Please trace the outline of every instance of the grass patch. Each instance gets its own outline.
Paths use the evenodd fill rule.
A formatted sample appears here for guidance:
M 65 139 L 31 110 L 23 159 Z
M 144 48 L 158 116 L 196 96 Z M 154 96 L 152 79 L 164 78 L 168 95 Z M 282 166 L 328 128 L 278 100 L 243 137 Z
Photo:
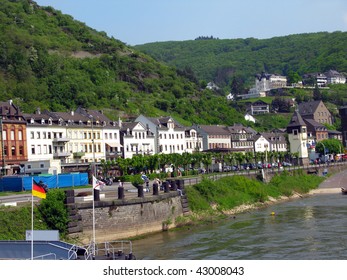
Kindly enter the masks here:
M 290 196 L 296 193 L 304 194 L 317 187 L 324 179 L 323 177 L 307 175 L 300 171 L 290 175 L 288 172 L 284 172 L 279 175 L 274 176 L 270 183 L 266 184 L 257 180 L 248 178 L 243 176 L 236 176 L 224 177 L 216 181 L 214 181 L 204 178 L 202 182 L 196 185 L 187 188 L 187 194 L 191 211 L 196 212 L 215 210 L 219 211 L 230 210 L 238 206 L 245 204 L 253 204 L 267 202 L 271 198 L 278 198 L 281 196 Z

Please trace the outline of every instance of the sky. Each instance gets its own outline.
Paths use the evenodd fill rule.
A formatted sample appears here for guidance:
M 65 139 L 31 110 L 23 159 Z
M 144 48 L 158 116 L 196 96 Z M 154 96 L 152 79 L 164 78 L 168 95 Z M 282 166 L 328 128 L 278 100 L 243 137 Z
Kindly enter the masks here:
M 153 42 L 193 40 L 200 36 L 212 36 L 219 39 L 254 38 L 262 39 L 301 33 L 347 31 L 347 0 L 225 0 L 82 0 L 34 0 L 41 6 L 51 6 L 96 30 L 106 32 L 109 37 L 113 37 L 131 46 Z

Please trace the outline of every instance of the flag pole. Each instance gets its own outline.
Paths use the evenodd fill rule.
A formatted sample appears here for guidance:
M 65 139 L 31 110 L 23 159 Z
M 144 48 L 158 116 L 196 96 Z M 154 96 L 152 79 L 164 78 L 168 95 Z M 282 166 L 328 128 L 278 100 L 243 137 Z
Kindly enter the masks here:
M 31 204 L 31 260 L 33 260 L 33 252 L 34 254 L 33 250 L 34 233 L 34 218 L 33 211 L 34 213 L 33 209 L 34 205 L 33 200 L 34 200 L 33 195 L 33 190 L 31 193 L 32 206 Z M 32 189 L 33 187 L 33 177 L 32 179 Z

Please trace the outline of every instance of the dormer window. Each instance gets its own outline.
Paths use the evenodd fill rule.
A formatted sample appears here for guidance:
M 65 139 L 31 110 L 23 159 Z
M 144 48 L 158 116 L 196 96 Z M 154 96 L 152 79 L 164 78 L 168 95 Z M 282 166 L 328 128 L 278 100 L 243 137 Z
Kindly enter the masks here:
M 33 118 L 30 119 L 30 124 L 34 124 L 34 122 L 35 122 Z
M 48 124 L 51 125 L 52 125 L 52 119 L 51 118 L 48 120 Z
M 82 120 L 79 120 L 79 125 L 83 125 L 83 124 Z
M 45 124 L 45 120 L 43 119 L 41 119 L 41 124 Z

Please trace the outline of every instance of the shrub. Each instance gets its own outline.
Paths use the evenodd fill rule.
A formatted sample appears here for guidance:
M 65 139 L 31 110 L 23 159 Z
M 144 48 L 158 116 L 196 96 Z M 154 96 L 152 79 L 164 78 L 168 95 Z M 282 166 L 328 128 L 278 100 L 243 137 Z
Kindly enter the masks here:
M 41 200 L 41 202 L 38 208 L 40 214 L 42 218 L 49 228 L 52 229 L 59 230 L 60 234 L 65 235 L 67 232 L 68 224 L 69 220 L 68 215 L 68 211 L 64 203 L 65 198 L 65 194 L 63 190 L 57 189 L 48 191 L 46 199 Z

